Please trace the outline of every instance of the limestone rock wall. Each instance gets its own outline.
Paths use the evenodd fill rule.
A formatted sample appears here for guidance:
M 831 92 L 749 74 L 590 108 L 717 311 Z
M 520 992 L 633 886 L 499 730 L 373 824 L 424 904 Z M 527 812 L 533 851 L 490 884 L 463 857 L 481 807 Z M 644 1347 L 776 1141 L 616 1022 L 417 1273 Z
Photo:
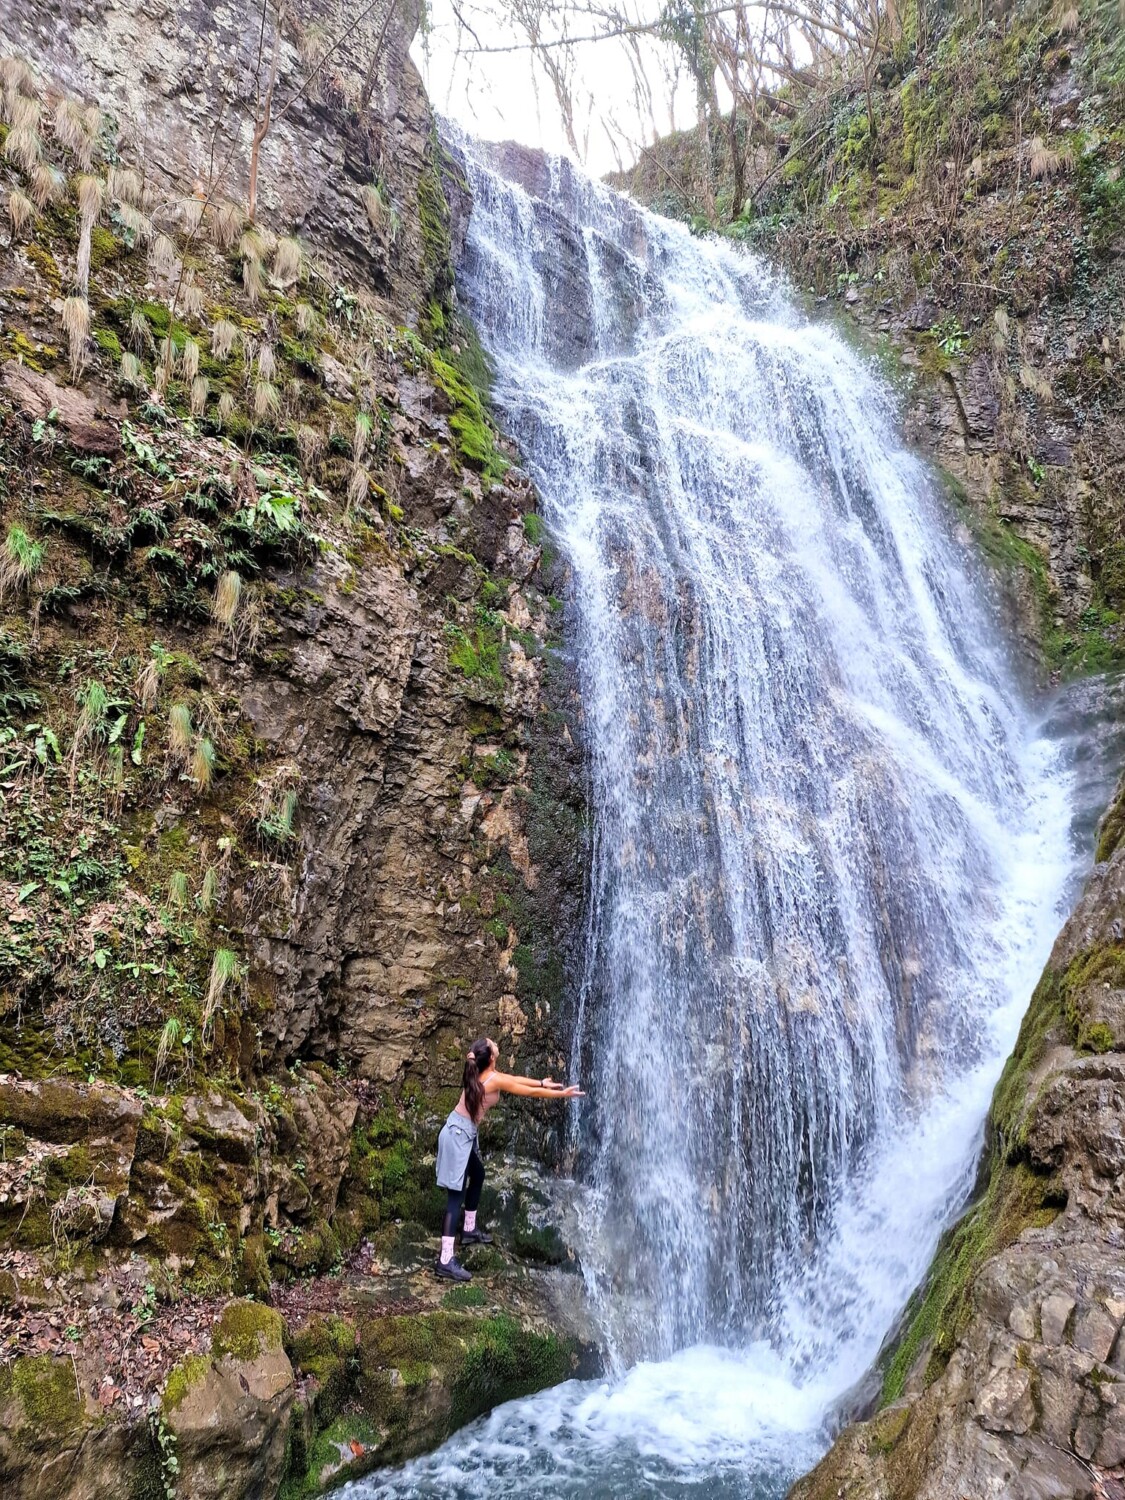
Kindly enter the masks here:
M 490 1216 L 505 1234 L 478 1266 L 478 1296 L 449 1323 L 429 1268 L 443 1200 L 432 1179 L 435 1134 L 457 1095 L 468 1041 L 489 1032 L 512 1070 L 565 1073 L 569 997 L 580 960 L 586 840 L 581 725 L 565 644 L 565 576 L 542 533 L 530 484 L 488 418 L 486 364 L 450 290 L 467 189 L 441 151 L 408 50 L 417 17 L 408 8 L 363 10 L 364 25 L 335 46 L 356 9 L 323 3 L 287 7 L 254 221 L 247 216 L 250 134 L 259 88 L 257 13 L 133 0 L 114 5 L 32 4 L 6 18 L 0 53 L 0 183 L 13 231 L 0 256 L 0 1133 L 1 1488 L 31 1496 L 52 1445 L 54 1494 L 95 1494 L 110 1469 L 162 1494 L 176 1471 L 193 1494 L 313 1494 L 333 1473 L 415 1453 L 494 1400 L 572 1373 L 579 1345 L 540 1332 L 547 1310 L 577 1309 L 572 1256 L 554 1223 L 546 1170 L 561 1154 L 563 1111 L 531 1103 L 490 1117 Z M 222 1324 L 239 1293 L 286 1309 L 261 1349 L 224 1350 Z M 349 1277 L 364 1309 L 335 1368 L 304 1326 L 337 1305 Z M 429 1385 L 427 1403 L 404 1401 L 400 1368 Z M 333 1438 L 346 1391 L 350 1413 L 345 1457 Z M 485 1383 L 457 1391 L 466 1356 Z M 384 1350 L 379 1329 L 394 1312 L 399 1342 Z

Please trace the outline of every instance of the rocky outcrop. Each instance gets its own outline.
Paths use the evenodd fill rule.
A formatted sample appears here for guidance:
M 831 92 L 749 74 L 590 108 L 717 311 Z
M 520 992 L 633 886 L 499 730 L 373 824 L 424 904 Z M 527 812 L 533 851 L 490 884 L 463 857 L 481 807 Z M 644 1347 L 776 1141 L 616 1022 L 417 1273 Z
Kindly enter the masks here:
M 466 188 L 440 150 L 408 49 L 416 17 L 398 7 L 363 11 L 354 32 L 325 4 L 284 7 L 272 122 L 262 141 L 255 223 L 247 219 L 250 127 L 261 88 L 256 25 L 225 7 L 30 5 L 14 18 L 0 63 L 0 176 L 18 227 L 0 265 L 0 491 L 0 778 L 5 792 L 0 890 L 0 1400 L 6 1403 L 0 1486 L 30 1497 L 48 1455 L 53 1495 L 105 1494 L 110 1472 L 145 1494 L 311 1495 L 344 1472 L 416 1453 L 495 1401 L 565 1376 L 590 1355 L 582 1334 L 551 1335 L 567 1252 L 539 1175 L 560 1154 L 561 1113 L 532 1105 L 488 1127 L 486 1149 L 517 1158 L 516 1185 L 485 1201 L 509 1248 L 478 1268 L 477 1300 L 445 1307 L 429 1269 L 443 1199 L 433 1183 L 433 1139 L 457 1093 L 467 1041 L 490 1032 L 510 1065 L 539 1075 L 565 1068 L 567 984 L 578 952 L 586 842 L 580 730 L 559 631 L 564 583 L 542 534 L 530 485 L 487 417 L 487 366 L 449 291 Z M 355 1293 L 346 1355 L 323 1389 L 303 1362 L 299 1336 L 328 1271 Z M 372 1308 L 370 1276 L 396 1289 Z
M 448 225 L 430 107 L 408 53 L 418 24 L 418 4 L 376 4 L 353 13 L 315 0 L 286 5 L 280 37 L 272 5 L 254 17 L 236 6 L 144 0 L 104 7 L 75 0 L 15 7 L 5 17 L 4 48 L 45 68 L 61 88 L 111 115 L 151 181 L 177 202 L 246 202 L 254 127 L 265 118 L 265 98 L 276 63 L 270 123 L 261 141 L 258 175 L 259 214 L 279 233 L 297 234 L 314 246 L 334 279 L 371 287 L 394 309 L 416 317 L 429 299 L 448 290 L 449 267 L 441 248 Z
M 1125 1116 L 1125 847 L 1102 844 L 1099 862 L 1077 907 L 1061 933 L 992 1103 L 989 1150 L 976 1201 L 943 1241 L 927 1282 L 918 1292 L 885 1363 L 883 1402 L 877 1416 L 845 1430 L 826 1459 L 791 1491 L 794 1500 L 844 1495 L 859 1500 L 943 1500 L 950 1495 L 1083 1497 L 1112 1494 L 1111 1479 L 1125 1468 L 1125 1150 L 1121 1128 Z

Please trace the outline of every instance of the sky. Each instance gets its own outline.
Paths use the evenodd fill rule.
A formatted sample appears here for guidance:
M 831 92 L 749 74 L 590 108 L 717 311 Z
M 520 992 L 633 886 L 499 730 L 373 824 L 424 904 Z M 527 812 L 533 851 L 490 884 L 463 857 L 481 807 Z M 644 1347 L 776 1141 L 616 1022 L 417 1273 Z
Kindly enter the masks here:
M 573 156 L 596 177 L 632 163 L 641 144 L 671 129 L 693 123 L 694 97 L 688 81 L 667 79 L 668 50 L 646 40 L 639 44 L 651 90 L 652 104 L 644 109 L 639 105 L 629 47 L 618 39 L 586 44 L 574 48 L 577 153 L 571 150 L 551 83 L 528 49 L 498 53 L 476 52 L 473 38 L 459 28 L 450 0 L 431 0 L 429 28 L 415 40 L 413 52 L 435 108 L 473 135 L 486 139 L 512 139 L 553 152 Z M 461 8 L 485 48 L 521 45 L 525 39 L 496 2 L 481 0 L 481 5 Z M 579 29 L 585 35 L 600 28 L 592 21 Z

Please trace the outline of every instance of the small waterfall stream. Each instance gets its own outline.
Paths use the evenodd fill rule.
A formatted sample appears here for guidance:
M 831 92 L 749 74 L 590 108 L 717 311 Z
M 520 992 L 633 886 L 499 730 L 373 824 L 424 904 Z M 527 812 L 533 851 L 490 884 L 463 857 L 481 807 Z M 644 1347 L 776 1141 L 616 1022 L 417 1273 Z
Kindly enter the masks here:
M 474 202 L 459 285 L 496 368 L 495 402 L 538 487 L 551 537 L 573 571 L 573 642 L 584 706 L 596 827 L 588 953 L 574 1057 L 590 1096 L 576 1119 L 585 1272 L 619 1373 L 604 1383 L 570 1385 L 500 1410 L 428 1459 L 356 1486 L 357 1495 L 776 1495 L 823 1450 L 831 1408 L 864 1374 L 970 1184 L 988 1096 L 1059 922 L 1059 904 L 1076 868 L 1069 833 L 1072 781 L 1065 748 L 1036 729 L 1009 669 L 987 598 L 930 475 L 898 442 L 891 399 L 872 370 L 829 329 L 807 320 L 763 263 L 650 215 L 560 164 L 517 149 L 462 144 Z

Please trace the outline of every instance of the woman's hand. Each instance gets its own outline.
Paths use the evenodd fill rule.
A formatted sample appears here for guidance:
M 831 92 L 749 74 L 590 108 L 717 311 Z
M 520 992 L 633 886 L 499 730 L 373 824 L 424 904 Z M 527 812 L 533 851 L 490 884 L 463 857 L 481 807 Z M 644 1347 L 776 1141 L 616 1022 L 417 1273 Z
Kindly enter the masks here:
M 571 1085 L 567 1086 L 555 1085 L 560 1091 L 560 1097 L 567 1098 L 585 1097 L 584 1091 L 580 1089 L 577 1085 Z

